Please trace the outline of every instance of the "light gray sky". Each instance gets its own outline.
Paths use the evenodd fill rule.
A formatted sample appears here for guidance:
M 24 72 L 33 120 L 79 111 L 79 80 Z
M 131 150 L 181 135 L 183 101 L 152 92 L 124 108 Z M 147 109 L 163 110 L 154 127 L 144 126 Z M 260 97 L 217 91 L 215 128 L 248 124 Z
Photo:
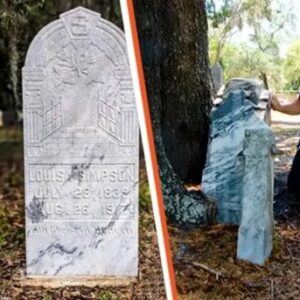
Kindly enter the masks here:
M 288 45 L 295 39 L 300 39 L 300 0 L 281 0 L 285 8 L 293 12 L 294 16 L 293 20 L 294 26 L 291 25 L 286 27 L 285 29 L 281 31 L 280 36 L 280 53 L 283 58 L 287 54 Z M 244 26 L 243 30 L 234 35 L 231 39 L 230 42 L 238 44 L 243 43 L 247 43 L 249 40 L 249 36 L 252 32 L 248 26 Z M 222 3 L 223 0 L 217 0 L 216 3 Z
M 290 32 L 290 36 L 288 36 L 286 41 L 281 45 L 281 53 L 284 57 L 284 54 L 286 54 L 286 51 L 289 43 L 296 39 L 300 39 L 300 0 L 292 0 L 292 5 L 294 10 L 295 18 L 295 26 L 291 26 L 293 27 L 289 29 Z

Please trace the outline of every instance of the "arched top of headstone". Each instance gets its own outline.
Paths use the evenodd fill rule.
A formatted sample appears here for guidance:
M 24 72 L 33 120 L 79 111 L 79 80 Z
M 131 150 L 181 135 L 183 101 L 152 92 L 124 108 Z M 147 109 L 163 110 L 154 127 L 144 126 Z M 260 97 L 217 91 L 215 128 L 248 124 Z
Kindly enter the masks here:
M 130 124 L 135 118 L 135 104 L 124 32 L 111 22 L 104 19 L 97 13 L 82 7 L 78 7 L 60 15 L 59 19 L 44 27 L 35 37 L 29 48 L 23 70 L 23 92 L 24 96 L 23 105 L 25 111 L 30 114 L 31 110 L 36 110 L 38 126 L 42 126 L 41 130 L 37 128 L 32 136 L 27 136 L 28 142 L 43 143 L 50 142 L 54 135 L 65 135 L 64 130 L 72 130 L 82 137 L 82 148 L 85 148 L 84 135 L 78 133 L 79 129 L 92 131 L 90 138 L 109 137 L 107 143 L 122 145 L 135 145 L 136 137 L 134 133 L 137 129 Z M 71 141 L 67 140 L 63 142 L 69 145 Z M 54 123 L 54 119 L 60 120 Z
M 48 61 L 52 59 L 52 58 L 61 47 L 69 41 L 71 41 L 76 44 L 81 44 L 87 46 L 88 43 L 100 45 L 105 52 L 114 52 L 116 57 L 110 58 L 116 63 L 118 62 L 124 65 L 128 65 L 124 32 L 113 23 L 102 18 L 100 14 L 80 6 L 76 8 L 61 14 L 59 19 L 52 22 L 41 29 L 32 42 L 27 53 L 25 63 L 25 67 L 44 67 Z M 101 40 L 106 42 L 101 42 Z

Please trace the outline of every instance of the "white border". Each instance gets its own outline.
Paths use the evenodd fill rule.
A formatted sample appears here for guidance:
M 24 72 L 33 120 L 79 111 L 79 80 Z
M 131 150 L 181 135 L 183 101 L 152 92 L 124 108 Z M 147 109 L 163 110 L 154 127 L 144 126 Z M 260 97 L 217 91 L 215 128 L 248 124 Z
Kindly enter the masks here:
M 123 23 L 125 34 L 131 71 L 132 78 L 136 101 L 138 116 L 143 147 L 150 190 L 155 223 L 161 260 L 166 292 L 167 298 L 169 300 L 173 300 L 172 296 L 172 292 L 168 266 L 165 245 L 162 232 L 162 223 L 159 210 L 158 201 L 151 159 L 148 135 L 147 133 L 145 117 L 139 79 L 137 66 L 134 48 L 133 35 L 131 29 L 129 13 L 127 4 L 127 0 L 120 0 Z

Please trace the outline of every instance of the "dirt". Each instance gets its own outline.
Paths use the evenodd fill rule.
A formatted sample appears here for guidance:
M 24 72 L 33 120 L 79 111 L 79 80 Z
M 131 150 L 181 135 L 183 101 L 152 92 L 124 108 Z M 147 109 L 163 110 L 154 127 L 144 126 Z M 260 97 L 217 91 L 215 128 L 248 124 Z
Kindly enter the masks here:
M 107 289 L 78 287 L 68 287 L 55 289 L 37 288 L 30 287 L 21 288 L 18 278 L 21 270 L 25 271 L 25 242 L 24 209 L 23 167 L 22 146 L 21 142 L 22 137 L 18 129 L 13 133 L 0 131 L 0 300 L 21 299 L 41 299 L 45 300 L 68 299 L 97 299 L 101 300 L 130 299 L 166 299 L 163 278 L 157 241 L 145 168 L 145 164 L 141 160 L 140 177 L 140 226 L 139 234 L 140 238 L 139 253 L 139 271 L 137 282 L 132 284 L 128 287 Z
M 285 126 L 281 124 L 273 128 L 275 133 L 278 152 L 275 159 L 275 176 L 274 209 L 275 222 L 272 254 L 264 267 L 258 266 L 236 259 L 237 232 L 238 226 L 222 225 L 216 225 L 190 231 L 183 231 L 173 226 L 169 226 L 170 236 L 176 273 L 178 291 L 181 299 L 189 300 L 204 299 L 228 299 L 232 300 L 251 299 L 300 299 L 300 213 L 299 204 L 291 203 L 286 190 L 286 179 L 295 153 L 298 140 L 298 126 Z

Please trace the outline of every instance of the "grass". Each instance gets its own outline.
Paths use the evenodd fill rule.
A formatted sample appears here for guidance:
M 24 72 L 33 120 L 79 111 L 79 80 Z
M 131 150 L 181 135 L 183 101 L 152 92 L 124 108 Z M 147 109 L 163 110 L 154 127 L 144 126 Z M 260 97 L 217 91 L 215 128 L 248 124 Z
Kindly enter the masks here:
M 0 127 L 0 143 L 3 142 L 9 142 L 18 141 L 18 142 L 22 141 L 23 137 L 23 133 L 20 127 L 16 127 L 6 128 L 2 127 L 1 129 Z
M 4 161 L 9 160 L 9 161 L 18 160 L 18 161 L 22 159 L 23 155 L 23 134 L 21 128 L 17 127 L 12 127 L 14 128 L 0 128 L 0 160 Z
M 120 299 L 118 297 L 118 295 L 116 295 L 116 294 L 109 291 L 104 291 L 98 294 L 98 300 L 116 300 Z
M 7 243 L 7 238 L 9 234 L 9 230 L 10 228 L 8 220 L 8 212 L 6 208 L 7 207 L 0 206 L 0 249 L 6 245 Z M 1 254 L 0 252 L 0 256 L 1 258 Z

